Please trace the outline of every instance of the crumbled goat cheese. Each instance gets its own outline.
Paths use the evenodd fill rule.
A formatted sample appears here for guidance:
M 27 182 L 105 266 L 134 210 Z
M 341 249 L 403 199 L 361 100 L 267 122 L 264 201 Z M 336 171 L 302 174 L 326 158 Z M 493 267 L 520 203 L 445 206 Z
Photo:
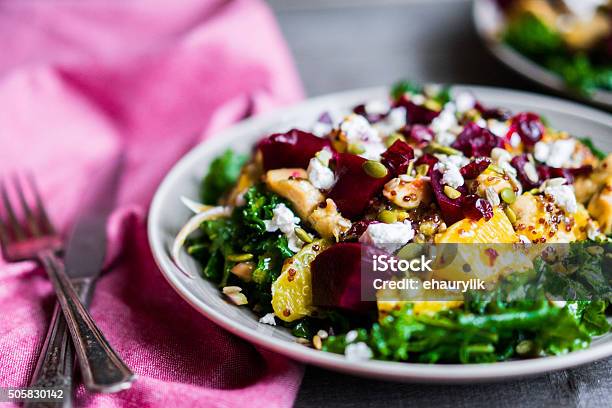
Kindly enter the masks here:
M 400 248 L 414 238 L 415 233 L 409 220 L 404 222 L 397 222 L 389 224 L 383 223 L 371 223 L 359 239 L 360 242 L 373 245 L 380 248 L 393 252 Z
M 304 243 L 296 236 L 295 229 L 298 225 L 300 221 L 299 217 L 296 217 L 292 211 L 283 204 L 278 204 L 273 210 L 273 218 L 270 220 L 264 220 L 267 232 L 274 232 L 279 230 L 287 237 L 289 249 L 294 252 L 298 252 Z
M 514 131 L 510 137 L 510 145 L 513 147 L 517 147 L 520 145 L 521 141 L 520 135 L 517 133 L 515 132 Z
M 372 350 L 368 347 L 366 343 L 362 342 L 352 344 L 348 344 L 345 349 L 345 357 L 350 361 L 362 361 L 371 359 L 373 356 Z
M 380 130 L 383 134 L 388 135 L 394 132 L 399 129 L 403 128 L 406 124 L 406 109 L 403 107 L 392 108 L 391 110 L 385 119 L 373 125 Z
M 276 325 L 275 317 L 274 313 L 267 313 L 266 315 L 262 316 L 259 320 L 260 323 L 266 324 L 274 326 Z
M 505 137 L 509 130 L 509 127 L 506 122 L 503 122 L 492 119 L 491 119 L 487 121 L 487 126 L 490 132 L 499 137 Z
M 381 100 L 373 100 L 364 105 L 365 111 L 368 115 L 380 115 L 385 114 L 389 111 L 390 107 L 389 103 Z
M 371 126 L 367 119 L 360 115 L 348 115 L 341 124 L 340 127 L 341 132 L 344 133 L 348 143 L 358 143 L 364 148 L 364 152 L 358 155 L 369 160 L 378 160 L 380 156 L 386 149 L 386 147 L 382 141 L 379 132 L 375 127 Z
M 542 189 L 545 194 L 553 198 L 556 204 L 560 207 L 564 209 L 568 213 L 572 214 L 576 213 L 577 209 L 577 202 L 575 194 L 572 187 L 568 185 L 549 184 Z
M 474 108 L 476 104 L 476 100 L 474 96 L 469 92 L 461 92 L 455 96 L 455 100 L 456 108 L 459 113 L 464 113 Z
M 520 240 L 521 243 L 525 243 L 527 244 L 531 243 L 531 240 L 524 235 L 520 234 L 518 236 Z
M 424 104 L 426 100 L 425 96 L 420 94 L 416 94 L 416 95 L 411 96 L 410 101 L 414 103 L 416 105 L 422 105 Z
M 311 132 L 315 135 L 319 137 L 324 137 L 328 135 L 333 129 L 333 125 L 328 123 L 320 122 L 316 122 L 311 128 Z
M 434 118 L 431 124 L 431 128 L 436 134 L 447 131 L 454 127 L 458 125 L 457 121 L 454 104 L 448 102 L 444 107 L 444 108 L 436 118 Z
M 322 163 L 322 160 L 316 156 L 310 159 L 307 171 L 308 178 L 314 187 L 325 190 L 330 189 L 334 185 L 335 179 L 333 171 L 328 167 Z M 326 161 L 329 162 L 329 159 Z
M 575 149 L 576 143 L 575 139 L 565 139 L 561 140 L 557 140 L 549 143 L 539 141 L 534 147 L 534 156 L 536 160 L 545 163 L 549 166 L 557 168 L 567 166 L 571 164 L 571 159 Z
M 584 21 L 588 21 L 592 20 L 598 8 L 608 3 L 608 0 L 564 0 L 565 4 L 572 14 Z
M 469 162 L 469 159 L 459 155 L 452 155 L 448 156 L 439 154 L 435 156 L 440 160 L 434 165 L 434 170 L 439 170 L 442 174 L 442 183 L 456 189 L 464 184 L 464 180 L 460 172 L 460 168 Z
M 353 114 L 346 117 L 344 121 L 340 125 L 340 129 L 344 134 L 348 142 L 380 142 L 380 137 L 378 131 L 370 125 L 366 118 L 360 115 Z
M 350 330 L 350 331 L 346 333 L 345 338 L 346 343 L 350 343 L 354 342 L 357 338 L 358 336 L 358 332 L 355 330 Z

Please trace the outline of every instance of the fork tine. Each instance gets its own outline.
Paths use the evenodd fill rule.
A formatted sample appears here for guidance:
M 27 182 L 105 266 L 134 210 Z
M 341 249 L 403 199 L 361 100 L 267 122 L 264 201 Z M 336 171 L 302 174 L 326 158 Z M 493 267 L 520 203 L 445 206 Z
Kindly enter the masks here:
M 36 237 L 40 235 L 40 229 L 37 224 L 37 220 L 32 211 L 26 200 L 24 192 L 20 178 L 17 174 L 13 174 L 13 179 L 14 185 L 24 214 L 29 228 L 32 235 Z
M 19 223 L 16 216 L 9 198 L 7 190 L 3 179 L 0 179 L 0 193 L 6 211 L 8 215 L 9 226 L 16 238 L 20 240 L 25 238 L 25 232 Z
M 27 179 L 35 199 L 39 221 L 39 223 L 42 227 L 41 229 L 51 234 L 55 234 L 55 229 L 48 216 L 45 208 L 43 204 L 42 200 L 37 184 L 33 175 L 30 171 L 27 174 Z

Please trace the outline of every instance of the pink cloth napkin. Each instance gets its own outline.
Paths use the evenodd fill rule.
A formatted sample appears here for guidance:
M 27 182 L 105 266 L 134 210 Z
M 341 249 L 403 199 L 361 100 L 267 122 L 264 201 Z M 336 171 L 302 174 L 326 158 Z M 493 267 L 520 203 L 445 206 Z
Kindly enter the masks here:
M 90 312 L 114 347 L 140 377 L 130 390 L 112 395 L 92 395 L 78 389 L 77 405 L 109 407 L 142 406 L 291 406 L 301 379 L 302 368 L 284 358 L 259 349 L 217 327 L 186 304 L 166 283 L 153 261 L 145 236 L 146 211 L 157 185 L 175 161 L 197 143 L 243 117 L 300 99 L 301 88 L 288 52 L 272 15 L 261 0 L 135 0 L 124 2 L 76 1 L 55 2 L 15 1 L 0 4 L 0 173 L 33 168 L 54 222 L 64 229 L 69 228 L 92 170 L 109 162 L 121 149 L 126 152 L 128 164 L 121 182 L 118 207 L 109 224 L 111 270 L 100 279 Z M 50 284 L 41 270 L 31 263 L 7 264 L 0 261 L 0 386 L 27 386 L 55 301 Z

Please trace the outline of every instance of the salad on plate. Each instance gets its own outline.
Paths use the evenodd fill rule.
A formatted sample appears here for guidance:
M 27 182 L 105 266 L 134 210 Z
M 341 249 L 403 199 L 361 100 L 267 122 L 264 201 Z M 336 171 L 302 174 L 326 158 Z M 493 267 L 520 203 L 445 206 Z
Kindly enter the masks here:
M 612 156 L 598 150 L 589 139 L 558 130 L 535 112 L 515 112 L 482 104 L 469 91 L 457 92 L 440 85 L 419 86 L 403 80 L 392 87 L 388 100 L 369 100 L 349 110 L 324 111 L 310 126 L 264 135 L 248 156 L 228 150 L 214 160 L 202 180 L 199 200 L 181 198 L 194 214 L 177 235 L 171 252 L 176 263 L 187 274 L 181 259 L 185 252 L 198 262 L 202 277 L 218 285 L 223 297 L 238 306 L 252 309 L 262 324 L 287 328 L 303 345 L 343 355 L 352 360 L 373 359 L 433 363 L 476 363 L 561 354 L 588 347 L 592 338 L 610 332 L 607 314 L 612 296 L 608 236 L 612 231 Z M 519 247 L 531 248 L 527 268 L 496 267 L 504 257 L 490 246 L 483 250 L 488 263 L 474 270 L 487 290 L 438 289 L 421 298 L 389 297 L 388 288 L 375 290 L 371 299 L 363 297 L 363 254 L 373 248 L 399 258 L 415 254 L 424 247 L 449 244 L 466 245 L 500 244 L 519 252 Z M 460 272 L 445 267 L 428 274 L 409 274 L 416 280 L 462 281 L 470 265 L 462 264 Z M 565 257 L 551 256 L 547 248 L 564 244 Z
M 501 34 L 503 41 L 523 55 L 560 76 L 569 87 L 587 96 L 596 90 L 612 91 L 612 3 L 608 0 L 496 0 L 504 13 L 506 22 Z

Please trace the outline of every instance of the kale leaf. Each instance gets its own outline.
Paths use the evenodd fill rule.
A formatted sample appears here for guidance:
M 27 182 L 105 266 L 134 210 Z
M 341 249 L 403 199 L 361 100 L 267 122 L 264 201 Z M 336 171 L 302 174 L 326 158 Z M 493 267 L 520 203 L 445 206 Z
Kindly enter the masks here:
M 242 167 L 248 158 L 244 155 L 235 154 L 232 150 L 228 150 L 220 156 L 214 159 L 210 166 L 208 174 L 203 179 L 201 187 L 201 198 L 203 203 L 213 205 L 218 203 L 219 198 L 235 184 L 239 176 Z

